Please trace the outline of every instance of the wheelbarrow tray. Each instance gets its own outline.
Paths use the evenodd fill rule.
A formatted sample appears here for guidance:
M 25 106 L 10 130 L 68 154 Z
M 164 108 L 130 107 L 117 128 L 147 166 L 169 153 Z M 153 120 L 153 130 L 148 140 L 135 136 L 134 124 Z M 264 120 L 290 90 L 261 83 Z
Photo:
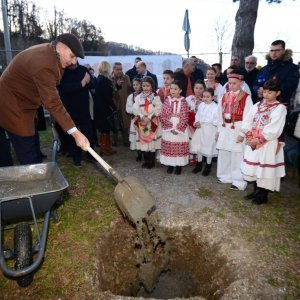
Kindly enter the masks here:
M 32 213 L 28 198 L 32 200 L 33 208 L 36 215 L 42 213 L 49 211 L 64 189 L 68 188 L 68 184 L 60 170 L 56 162 L 50 162 L 46 163 L 29 165 L 8 167 L 0 168 L 0 195 L 1 217 L 3 221 L 8 221 L 13 219 L 31 217 Z

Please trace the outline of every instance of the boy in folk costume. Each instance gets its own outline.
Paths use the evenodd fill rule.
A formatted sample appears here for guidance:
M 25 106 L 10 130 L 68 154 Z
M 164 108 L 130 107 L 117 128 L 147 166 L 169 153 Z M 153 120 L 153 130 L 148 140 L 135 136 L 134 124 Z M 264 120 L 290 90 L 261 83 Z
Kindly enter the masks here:
M 254 192 L 244 197 L 247 201 L 253 199 L 253 203 L 258 204 L 267 203 L 268 191 L 279 191 L 280 187 L 280 178 L 285 176 L 283 144 L 279 139 L 283 131 L 287 112 L 286 107 L 276 99 L 280 94 L 280 86 L 278 81 L 272 79 L 265 82 L 263 89 L 263 100 L 253 106 L 243 122 L 242 129 L 246 135 L 246 145 L 243 163 L 242 164 L 242 171 L 246 180 L 254 183 Z
M 141 79 L 139 78 L 135 78 L 132 80 L 132 84 L 133 92 L 128 96 L 126 104 L 126 112 L 131 115 L 131 120 L 129 132 L 130 150 L 137 150 L 138 155 L 136 159 L 136 161 L 141 161 L 142 159 L 142 154 L 140 149 L 137 149 L 136 141 L 137 139 L 137 133 L 135 128 L 134 125 L 133 104 L 134 106 L 136 96 L 140 94 L 141 92 Z
M 244 147 L 244 134 L 241 129 L 242 121 L 246 116 L 253 105 L 251 97 L 245 92 L 242 89 L 244 77 L 237 69 L 228 75 L 228 80 L 230 91 L 224 94 L 218 105 L 218 131 L 216 135 L 217 143 L 216 147 L 219 151 L 218 155 L 217 170 L 218 183 L 231 183 L 231 190 L 243 190 L 246 188 L 247 184 L 243 177 L 241 170 L 241 165 L 243 157 Z
M 162 126 L 162 143 L 160 159 L 161 163 L 168 166 L 167 173 L 172 174 L 175 166 L 175 174 L 180 175 L 182 166 L 188 165 L 189 153 L 189 139 L 187 127 L 188 125 L 188 106 L 186 100 L 181 96 L 182 86 L 179 81 L 175 80 L 171 85 L 170 90 L 170 96 L 168 96 L 163 105 L 161 118 Z
M 157 94 L 160 98 L 162 103 L 164 103 L 165 99 L 170 95 L 170 86 L 172 82 L 174 79 L 174 74 L 172 70 L 165 70 L 163 73 L 164 87 L 157 89 Z
M 136 129 L 138 136 L 136 143 L 136 147 L 142 151 L 144 158 L 144 162 L 142 165 L 143 168 L 152 169 L 155 165 L 155 151 L 161 149 L 161 124 L 159 118 L 161 112 L 162 104 L 159 96 L 156 95 L 155 90 L 155 84 L 152 78 L 146 75 L 142 80 L 142 92 L 136 96 L 132 111 L 135 116 L 134 121 L 134 125 Z

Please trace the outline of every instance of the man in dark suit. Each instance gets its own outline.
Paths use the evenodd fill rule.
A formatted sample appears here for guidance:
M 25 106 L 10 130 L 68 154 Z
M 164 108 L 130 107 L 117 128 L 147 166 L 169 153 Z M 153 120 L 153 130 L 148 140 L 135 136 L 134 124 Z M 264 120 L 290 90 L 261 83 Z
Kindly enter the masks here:
M 128 76 L 129 76 L 131 84 L 132 86 L 132 82 L 134 78 L 138 76 L 137 69 L 136 71 L 136 66 L 138 62 L 142 61 L 141 57 L 137 57 L 136 56 L 134 65 L 131 69 L 127 70 L 125 74 Z
M 151 77 L 154 81 L 155 85 L 155 90 L 152 92 L 155 92 L 157 90 L 158 86 L 157 76 L 154 74 L 148 71 L 147 68 L 146 63 L 142 61 L 141 61 L 136 64 L 136 69 L 138 73 L 138 77 L 142 79 L 143 77 L 147 76 Z

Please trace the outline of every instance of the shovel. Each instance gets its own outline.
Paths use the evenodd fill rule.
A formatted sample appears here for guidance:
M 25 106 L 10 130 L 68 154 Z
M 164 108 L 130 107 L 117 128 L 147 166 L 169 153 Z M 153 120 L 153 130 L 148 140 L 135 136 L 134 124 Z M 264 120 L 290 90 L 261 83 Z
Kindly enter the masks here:
M 114 191 L 114 197 L 116 201 L 118 206 L 124 215 L 126 215 L 132 222 L 136 224 L 141 223 L 143 219 L 148 217 L 155 210 L 155 206 L 153 198 L 137 178 L 132 176 L 122 177 L 108 164 L 89 146 L 88 151 L 117 183 L 117 185 Z

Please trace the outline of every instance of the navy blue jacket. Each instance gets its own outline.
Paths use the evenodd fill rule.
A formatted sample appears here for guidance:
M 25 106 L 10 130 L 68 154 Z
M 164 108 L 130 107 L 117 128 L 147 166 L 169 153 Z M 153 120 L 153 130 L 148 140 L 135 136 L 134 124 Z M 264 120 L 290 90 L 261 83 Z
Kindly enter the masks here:
M 253 90 L 257 97 L 257 92 L 260 86 L 261 86 L 258 79 L 263 76 L 265 80 L 276 79 L 280 80 L 281 86 L 281 96 L 279 100 L 284 103 L 290 105 L 290 100 L 298 85 L 299 79 L 299 73 L 297 65 L 294 64 L 292 58 L 292 50 L 287 49 L 284 55 L 282 60 L 271 60 L 268 54 L 266 57 L 268 61 L 267 65 L 262 68 L 259 72 L 253 87 Z

